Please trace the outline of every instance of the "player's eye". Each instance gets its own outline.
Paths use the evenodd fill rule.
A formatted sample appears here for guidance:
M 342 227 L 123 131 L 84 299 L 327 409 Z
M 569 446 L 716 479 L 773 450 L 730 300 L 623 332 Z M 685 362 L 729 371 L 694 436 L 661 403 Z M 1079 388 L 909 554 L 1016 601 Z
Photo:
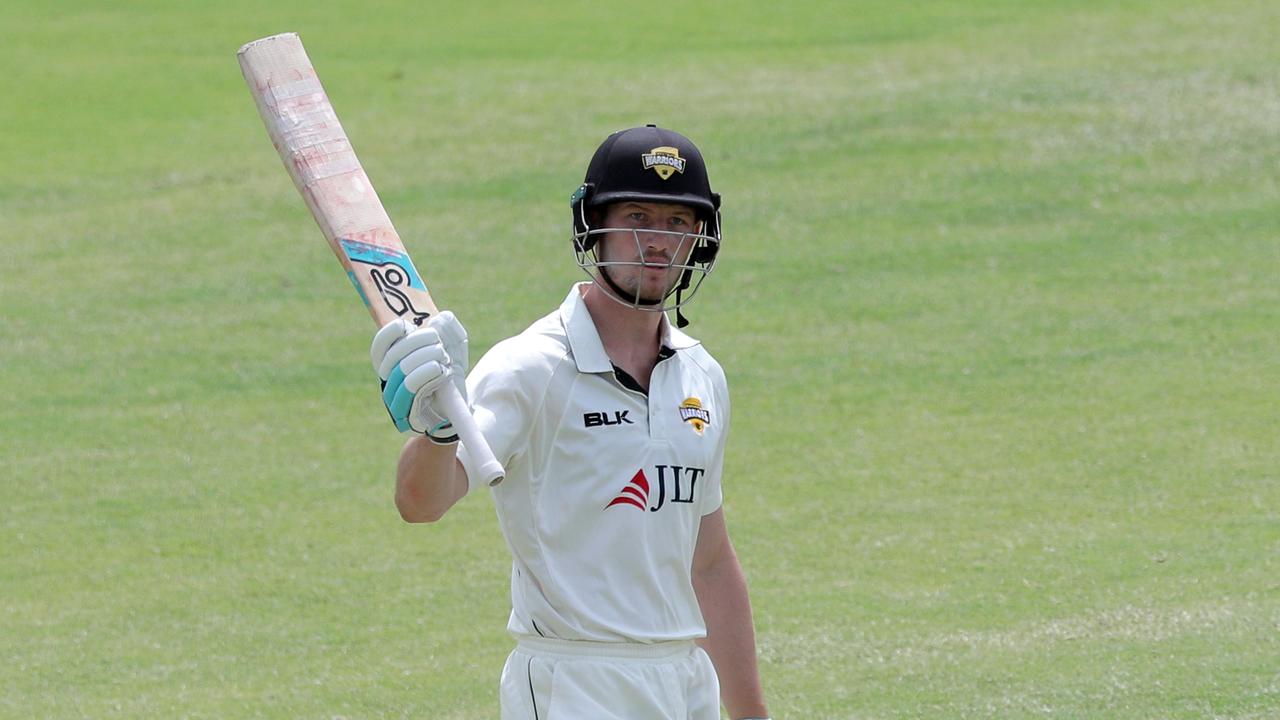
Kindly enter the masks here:
M 628 215 L 629 219 L 634 222 L 641 223 L 645 221 L 647 217 L 644 213 L 640 212 L 633 212 Z

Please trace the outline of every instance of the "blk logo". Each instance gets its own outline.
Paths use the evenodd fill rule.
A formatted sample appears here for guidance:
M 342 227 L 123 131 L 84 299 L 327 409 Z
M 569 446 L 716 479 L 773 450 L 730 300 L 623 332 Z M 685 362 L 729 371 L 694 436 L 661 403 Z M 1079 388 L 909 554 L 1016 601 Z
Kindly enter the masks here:
M 585 427 L 589 428 L 603 426 L 613 426 L 625 424 L 630 425 L 635 424 L 627 416 L 630 411 L 614 411 L 611 416 L 606 412 L 593 412 L 585 413 L 583 417 L 584 421 Z
M 613 500 L 608 503 L 605 509 L 620 505 L 632 506 L 642 511 L 657 512 L 668 502 L 668 486 L 671 490 L 669 503 L 690 504 L 694 502 L 697 481 L 705 474 L 705 469 L 670 465 L 655 465 L 657 475 L 656 504 L 650 505 L 652 494 L 650 481 L 643 469 L 639 470 Z

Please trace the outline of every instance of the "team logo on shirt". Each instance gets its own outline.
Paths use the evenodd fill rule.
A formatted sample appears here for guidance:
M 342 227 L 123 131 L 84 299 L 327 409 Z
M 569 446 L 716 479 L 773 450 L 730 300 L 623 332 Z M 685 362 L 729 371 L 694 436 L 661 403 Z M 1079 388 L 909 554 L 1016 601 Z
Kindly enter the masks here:
M 657 512 L 668 502 L 668 486 L 672 487 L 669 503 L 693 504 L 697 483 L 705 474 L 705 469 L 670 465 L 654 465 L 657 477 L 656 504 L 650 505 L 651 494 L 651 483 L 643 468 L 638 471 L 614 498 L 605 506 L 606 510 L 615 506 L 629 506 L 637 508 L 642 511 Z
M 711 424 L 710 412 L 703 408 L 700 400 L 695 397 L 689 397 L 682 402 L 679 407 L 679 415 L 684 422 L 689 423 L 698 435 L 702 435 L 706 427 Z
M 662 180 L 667 180 L 676 172 L 683 173 L 686 165 L 686 159 L 680 157 L 678 148 L 666 146 L 653 148 L 649 153 L 642 154 L 643 169 L 653 169 Z

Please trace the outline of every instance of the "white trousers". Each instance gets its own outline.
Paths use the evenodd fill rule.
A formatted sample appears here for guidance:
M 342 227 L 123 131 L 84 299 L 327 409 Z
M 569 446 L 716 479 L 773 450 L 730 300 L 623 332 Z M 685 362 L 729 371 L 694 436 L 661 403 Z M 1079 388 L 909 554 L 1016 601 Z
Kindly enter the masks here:
M 720 720 L 719 683 L 707 653 L 690 641 L 643 644 L 582 642 L 535 638 L 521 638 L 505 664 L 500 687 L 502 720 Z

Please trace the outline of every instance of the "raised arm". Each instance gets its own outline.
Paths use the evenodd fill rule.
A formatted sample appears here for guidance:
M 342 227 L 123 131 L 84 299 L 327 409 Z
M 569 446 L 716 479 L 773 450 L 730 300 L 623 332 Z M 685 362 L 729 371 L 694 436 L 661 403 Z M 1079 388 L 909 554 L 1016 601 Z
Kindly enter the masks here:
M 407 522 L 434 522 L 468 492 L 467 473 L 457 459 L 457 437 L 439 399 L 440 391 L 452 382 L 465 400 L 466 394 L 464 378 L 468 368 L 466 331 L 452 314 L 446 311 L 431 317 L 424 328 L 400 317 L 381 328 L 373 339 L 370 352 L 373 366 L 381 381 L 383 400 L 398 430 L 412 433 L 402 449 L 397 470 L 395 502 L 401 515 Z
M 468 488 L 467 475 L 461 463 L 456 458 L 456 444 L 446 445 L 438 444 L 419 434 L 410 438 L 402 448 L 397 469 L 395 501 L 397 509 L 404 520 L 413 523 L 437 521 L 466 494 Z

